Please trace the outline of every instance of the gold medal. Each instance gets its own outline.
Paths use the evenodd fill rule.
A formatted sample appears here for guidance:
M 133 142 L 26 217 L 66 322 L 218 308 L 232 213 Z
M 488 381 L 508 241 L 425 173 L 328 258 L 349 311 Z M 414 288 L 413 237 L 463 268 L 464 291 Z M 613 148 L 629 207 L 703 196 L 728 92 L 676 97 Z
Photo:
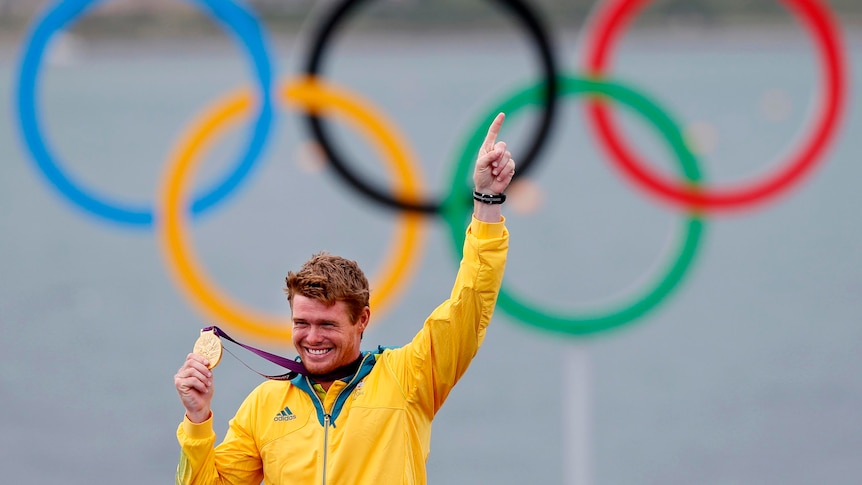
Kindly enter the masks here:
M 209 361 L 209 369 L 214 369 L 218 364 L 221 358 L 223 348 L 220 338 L 215 334 L 214 330 L 209 330 L 205 331 L 202 331 L 194 346 L 193 352 L 202 356 Z

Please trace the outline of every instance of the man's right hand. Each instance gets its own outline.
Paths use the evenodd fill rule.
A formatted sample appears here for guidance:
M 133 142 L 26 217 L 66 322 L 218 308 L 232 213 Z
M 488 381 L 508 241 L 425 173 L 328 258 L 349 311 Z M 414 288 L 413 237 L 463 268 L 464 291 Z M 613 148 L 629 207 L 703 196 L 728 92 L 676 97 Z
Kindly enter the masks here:
M 208 361 L 203 357 L 197 354 L 191 353 L 187 357 L 183 365 L 174 377 L 175 386 L 186 411 L 186 415 L 191 422 L 202 423 L 211 417 L 211 403 L 214 391 L 213 382 L 213 373 L 208 367 Z

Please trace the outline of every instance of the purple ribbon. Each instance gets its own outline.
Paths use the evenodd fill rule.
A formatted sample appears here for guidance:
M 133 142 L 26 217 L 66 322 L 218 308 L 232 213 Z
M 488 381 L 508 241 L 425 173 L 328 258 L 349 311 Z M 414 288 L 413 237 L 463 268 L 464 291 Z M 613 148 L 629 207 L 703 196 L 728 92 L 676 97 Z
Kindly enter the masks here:
M 354 362 L 345 366 L 340 367 L 329 373 L 325 374 L 313 374 L 308 371 L 302 362 L 290 359 L 270 353 L 242 343 L 232 338 L 217 326 L 210 326 L 202 329 L 201 332 L 211 330 L 218 336 L 234 343 L 271 362 L 289 370 L 289 372 L 279 375 L 266 375 L 256 371 L 260 376 L 273 380 L 290 380 L 299 375 L 307 376 L 312 378 L 317 382 L 331 382 L 355 374 L 361 360 L 361 356 Z

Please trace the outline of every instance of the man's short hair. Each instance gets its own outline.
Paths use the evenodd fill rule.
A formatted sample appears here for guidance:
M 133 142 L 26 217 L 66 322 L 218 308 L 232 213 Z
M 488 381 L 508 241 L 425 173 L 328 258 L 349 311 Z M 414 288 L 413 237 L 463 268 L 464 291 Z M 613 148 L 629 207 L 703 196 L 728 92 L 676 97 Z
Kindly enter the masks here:
M 356 262 L 323 252 L 314 255 L 302 265 L 298 272 L 289 272 L 285 280 L 286 284 L 285 292 L 292 308 L 294 295 L 298 294 L 324 303 L 329 306 L 333 305 L 339 301 L 345 302 L 348 310 L 348 315 L 352 322 L 356 322 L 364 307 L 369 306 L 369 298 L 370 292 L 367 278 Z

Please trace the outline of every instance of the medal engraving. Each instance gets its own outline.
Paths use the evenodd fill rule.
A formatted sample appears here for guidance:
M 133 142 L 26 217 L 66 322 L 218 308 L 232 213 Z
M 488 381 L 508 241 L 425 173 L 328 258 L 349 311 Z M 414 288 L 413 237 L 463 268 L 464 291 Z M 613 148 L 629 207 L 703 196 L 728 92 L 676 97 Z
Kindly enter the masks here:
M 195 343 L 193 352 L 202 356 L 209 361 L 209 369 L 214 369 L 218 364 L 221 358 L 223 348 L 220 338 L 211 330 L 207 331 L 202 331 L 199 337 Z

